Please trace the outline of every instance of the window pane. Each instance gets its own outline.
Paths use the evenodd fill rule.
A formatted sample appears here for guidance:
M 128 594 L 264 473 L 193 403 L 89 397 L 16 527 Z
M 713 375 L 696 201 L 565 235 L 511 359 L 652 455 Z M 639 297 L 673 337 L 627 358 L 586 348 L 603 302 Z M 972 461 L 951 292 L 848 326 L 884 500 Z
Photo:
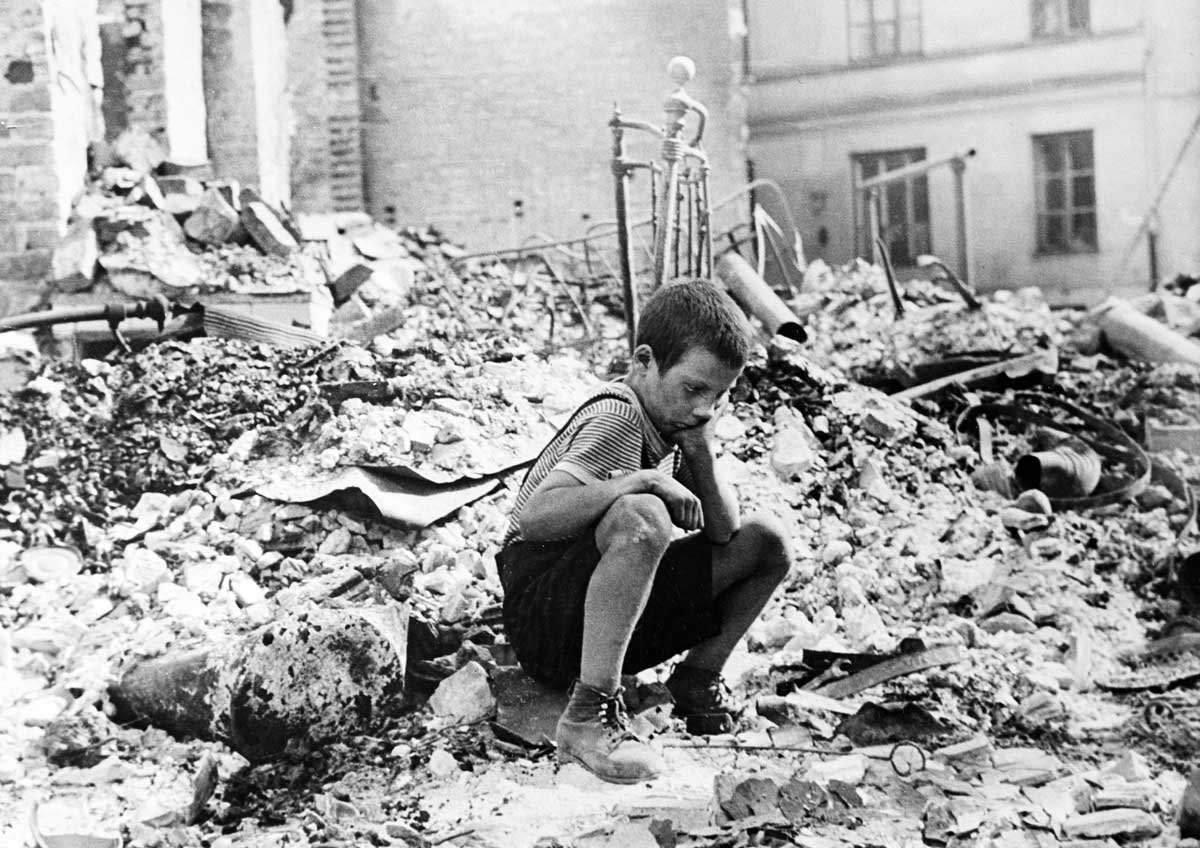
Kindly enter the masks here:
M 921 4 L 920 0 L 900 0 L 899 7 L 901 16 L 911 18 L 919 18 L 921 10 Z
M 1044 200 L 1045 204 L 1044 208 L 1051 211 L 1060 211 L 1064 209 L 1066 205 L 1065 198 L 1064 183 L 1062 179 L 1053 178 L 1046 181 L 1044 185 Z
M 875 26 L 874 55 L 879 56 L 889 56 L 897 53 L 896 38 L 896 24 L 892 22 L 877 22 Z
M 1077 208 L 1080 207 L 1091 207 L 1095 205 L 1095 196 L 1093 178 L 1090 176 L 1080 176 L 1072 179 L 1072 205 Z
M 1044 173 L 1062 172 L 1065 168 L 1064 148 L 1059 140 L 1054 138 L 1044 138 L 1036 140 L 1041 168 Z
M 1046 0 L 1033 0 L 1032 7 L 1032 30 L 1035 35 L 1045 34 L 1047 23 Z
M 849 7 L 849 20 L 852 25 L 868 24 L 871 18 L 870 9 L 870 0 L 850 0 Z
M 1068 143 L 1072 168 L 1078 170 L 1084 170 L 1093 168 L 1093 157 L 1091 133 L 1079 133 L 1071 136 Z
M 894 21 L 896 17 L 896 7 L 895 0 L 875 0 L 873 7 L 873 17 L 876 23 L 889 22 Z
M 1089 212 L 1074 214 L 1071 219 L 1072 233 L 1070 249 L 1078 251 L 1083 250 L 1094 250 L 1097 246 L 1097 230 L 1095 213 Z
M 1072 32 L 1076 32 L 1087 31 L 1090 27 L 1090 4 L 1089 0 L 1069 0 L 1068 16 L 1069 20 L 1069 27 Z
M 927 223 L 916 225 L 914 229 L 912 255 L 912 264 L 915 264 L 915 257 L 919 255 L 932 253 L 930 234 L 930 229 Z
M 1063 0 L 1034 0 L 1034 33 L 1041 35 L 1052 35 L 1062 33 L 1064 25 L 1062 5 Z
M 1060 215 L 1045 215 L 1040 218 L 1041 226 L 1041 243 L 1038 248 L 1045 251 L 1062 251 L 1067 249 L 1064 222 L 1064 218 Z
M 928 183 L 927 176 L 921 176 L 912 179 L 913 215 L 914 222 L 929 222 Z
M 890 222 L 902 221 L 906 218 L 907 196 L 907 181 L 898 181 L 889 184 L 885 187 L 886 205 Z
M 859 163 L 861 171 L 861 175 L 864 180 L 878 175 L 880 171 L 880 160 L 875 157 L 869 156 L 864 156 L 859 158 Z

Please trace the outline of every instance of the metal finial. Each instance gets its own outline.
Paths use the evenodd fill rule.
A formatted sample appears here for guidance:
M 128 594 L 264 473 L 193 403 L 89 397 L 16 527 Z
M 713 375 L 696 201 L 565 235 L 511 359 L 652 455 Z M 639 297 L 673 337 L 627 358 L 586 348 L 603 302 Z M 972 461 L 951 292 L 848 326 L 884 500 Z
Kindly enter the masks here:
M 677 87 L 681 87 L 691 80 L 695 77 L 696 69 L 694 61 L 685 56 L 676 56 L 669 61 L 667 68 L 668 74 Z

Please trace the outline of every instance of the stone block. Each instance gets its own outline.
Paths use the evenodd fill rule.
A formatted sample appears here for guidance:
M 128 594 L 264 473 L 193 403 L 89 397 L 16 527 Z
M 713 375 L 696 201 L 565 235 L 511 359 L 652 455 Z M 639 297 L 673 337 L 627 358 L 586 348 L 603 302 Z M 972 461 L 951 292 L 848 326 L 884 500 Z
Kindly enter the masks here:
M 278 217 L 263 201 L 252 201 L 243 205 L 241 213 L 241 221 L 252 239 L 265 254 L 286 257 L 298 249 L 299 245 L 292 233 L 285 227 Z
M 491 691 L 486 672 L 478 662 L 470 661 L 452 675 L 441 682 L 428 701 L 435 715 L 452 719 L 457 723 L 469 723 L 481 720 L 492 714 L 496 707 L 496 700 Z
M 120 162 L 144 174 L 149 174 L 163 162 L 166 156 L 163 146 L 145 129 L 135 126 L 124 130 L 113 143 L 113 153 Z
M 1066 819 L 1062 826 L 1063 832 L 1067 837 L 1094 838 L 1113 837 L 1132 840 L 1157 837 L 1162 831 L 1162 825 L 1158 818 L 1151 814 L 1142 810 L 1130 809 L 1110 809 L 1076 816 Z
M 99 256 L 99 243 L 93 224 L 88 221 L 77 221 L 71 225 L 52 256 L 51 277 L 58 291 L 80 291 L 88 288 L 92 285 Z
M 188 218 L 184 225 L 184 231 L 191 238 L 204 244 L 217 245 L 224 243 L 237 231 L 240 221 L 237 213 L 220 190 L 212 187 L 204 195 L 199 207 Z
M 204 186 L 199 180 L 183 175 L 170 175 L 157 177 L 157 183 L 164 196 L 177 195 L 184 195 L 200 197 L 204 194 Z

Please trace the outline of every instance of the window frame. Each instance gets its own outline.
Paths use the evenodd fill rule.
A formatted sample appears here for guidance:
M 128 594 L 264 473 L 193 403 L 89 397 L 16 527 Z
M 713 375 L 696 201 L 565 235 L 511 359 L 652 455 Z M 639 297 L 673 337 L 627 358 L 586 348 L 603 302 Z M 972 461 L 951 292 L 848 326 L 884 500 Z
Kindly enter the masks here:
M 1100 242 L 1094 130 L 1088 129 L 1031 135 L 1035 200 L 1035 256 L 1067 256 L 1100 253 Z M 1076 233 L 1075 216 L 1090 214 L 1092 220 L 1092 242 L 1081 247 L 1074 247 Z M 1071 141 L 1085 139 L 1088 144 L 1090 167 L 1077 168 L 1071 158 Z M 1047 170 L 1042 149 L 1048 141 L 1060 146 L 1059 156 L 1062 163 L 1062 170 Z M 1064 247 L 1053 246 L 1047 237 L 1048 223 L 1053 218 L 1062 218 Z M 1047 185 L 1056 178 L 1062 182 L 1062 209 L 1049 208 Z M 1075 179 L 1086 178 L 1090 180 L 1091 204 L 1076 204 Z
M 850 155 L 854 198 L 856 249 L 873 256 L 875 247 L 871 240 L 869 211 L 870 191 L 858 188 L 863 179 L 863 164 L 869 160 L 878 160 L 880 167 L 874 177 L 919 162 L 927 161 L 928 152 L 926 147 L 902 148 L 856 152 Z M 896 268 L 914 268 L 917 255 L 933 253 L 932 205 L 929 198 L 929 172 L 909 177 L 899 184 L 904 187 L 905 229 L 909 257 L 890 256 Z M 927 216 L 923 222 L 917 220 L 917 184 L 923 187 L 923 207 Z M 885 208 L 880 210 L 881 235 L 891 255 L 892 245 L 886 234 Z M 884 168 L 882 160 L 890 156 L 903 156 L 906 161 L 895 168 Z M 889 186 L 882 186 L 879 191 L 881 204 L 888 205 L 887 193 Z M 918 225 L 923 225 L 923 242 L 918 237 Z
M 1031 37 L 1036 40 L 1071 38 L 1090 35 L 1092 31 L 1091 0 L 1030 0 L 1030 27 Z M 1044 28 L 1045 15 L 1039 15 L 1039 10 L 1052 8 L 1056 11 L 1060 26 L 1053 29 Z M 1085 19 L 1082 23 L 1072 26 L 1072 4 L 1081 4 Z M 1039 28 L 1039 19 L 1043 20 L 1043 27 Z
M 847 47 L 849 62 L 854 65 L 864 65 L 883 64 L 923 55 L 923 0 L 846 0 Z M 891 22 L 894 28 L 892 52 L 882 53 L 877 51 L 878 25 L 881 19 L 875 15 L 878 6 L 890 6 L 892 11 Z M 856 30 L 865 28 L 869 32 L 870 54 L 856 55 Z M 905 22 L 915 25 L 916 43 L 913 47 L 906 49 L 902 39 Z M 855 5 L 863 5 L 866 10 L 866 24 L 856 23 Z M 907 1 L 915 6 L 915 13 L 904 14 L 904 5 Z

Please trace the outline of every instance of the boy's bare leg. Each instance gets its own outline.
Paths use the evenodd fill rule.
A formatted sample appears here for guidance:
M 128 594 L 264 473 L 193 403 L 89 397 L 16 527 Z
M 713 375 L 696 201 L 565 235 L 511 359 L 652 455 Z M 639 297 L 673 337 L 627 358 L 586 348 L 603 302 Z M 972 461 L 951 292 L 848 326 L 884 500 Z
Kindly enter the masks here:
M 790 564 L 787 539 L 778 522 L 769 515 L 754 513 L 743 520 L 740 529 L 726 545 L 715 547 L 713 551 L 713 591 L 721 621 L 721 632 L 695 646 L 685 655 L 682 665 L 713 672 L 720 672 L 738 642 L 758 616 L 781 581 L 786 577 Z
M 621 667 L 634 629 L 646 605 L 659 563 L 671 537 L 671 525 L 664 503 L 654 495 L 639 494 L 620 497 L 608 510 L 597 526 L 596 542 L 602 556 L 589 583 L 585 602 L 581 673 L 555 731 L 559 762 L 577 762 L 603 779 L 622 784 L 654 779 L 664 768 L 661 756 L 628 730 L 619 692 Z
M 621 669 L 632 634 L 649 597 L 658 565 L 671 539 L 672 525 L 663 501 L 650 493 L 622 496 L 611 506 L 597 526 L 595 534 L 601 558 L 590 581 L 586 597 L 580 679 L 584 683 L 606 692 L 615 692 L 620 682 Z

